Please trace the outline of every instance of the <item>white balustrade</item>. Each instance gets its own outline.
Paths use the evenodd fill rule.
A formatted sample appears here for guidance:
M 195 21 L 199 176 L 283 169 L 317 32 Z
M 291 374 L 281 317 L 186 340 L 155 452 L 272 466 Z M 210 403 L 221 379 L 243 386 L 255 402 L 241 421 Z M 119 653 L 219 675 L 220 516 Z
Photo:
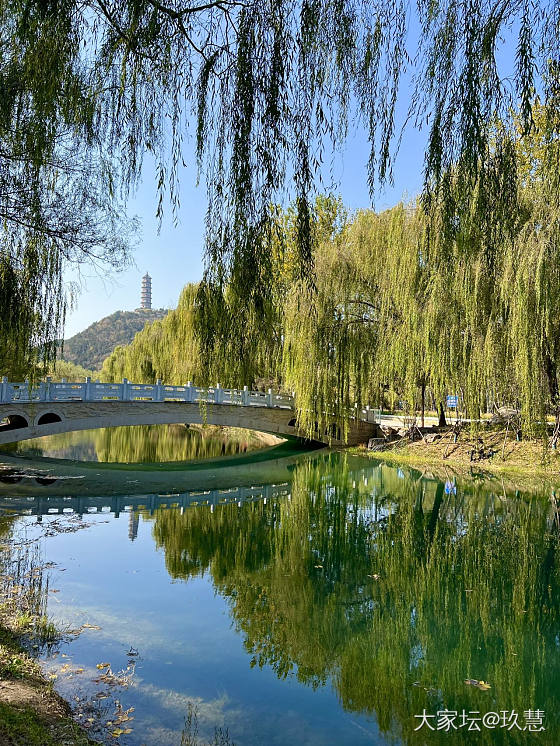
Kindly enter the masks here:
M 55 383 L 49 378 L 42 382 L 32 385 L 28 380 L 21 383 L 10 382 L 4 376 L 0 381 L 0 405 L 16 402 L 68 402 L 72 401 L 105 402 L 113 401 L 130 402 L 160 402 L 164 404 L 170 402 L 200 403 L 254 407 L 294 409 L 294 395 L 271 392 L 251 391 L 245 385 L 242 390 L 222 388 L 219 383 L 214 387 L 197 387 L 190 381 L 182 385 L 175 386 L 164 384 L 159 378 L 155 384 L 137 384 L 124 379 L 122 383 L 103 383 L 86 378 L 84 383 L 68 382 L 64 379 Z M 367 407 L 358 411 L 357 404 L 352 413 L 352 417 L 371 423 L 380 423 L 380 410 Z
M 84 383 L 69 382 L 64 379 L 59 382 L 53 382 L 49 377 L 44 381 L 33 385 L 28 381 L 21 383 L 10 382 L 4 376 L 0 381 L 0 404 L 37 401 L 50 402 L 87 401 L 91 402 L 114 401 L 137 402 L 176 402 L 221 404 L 243 406 L 292 409 L 294 405 L 294 398 L 288 395 L 274 393 L 269 388 L 268 392 L 250 391 L 246 385 L 243 390 L 223 388 L 219 383 L 214 387 L 197 387 L 190 381 L 183 385 L 173 386 L 165 384 L 158 379 L 155 384 L 137 384 L 125 379 L 120 383 L 103 383 L 86 378 Z

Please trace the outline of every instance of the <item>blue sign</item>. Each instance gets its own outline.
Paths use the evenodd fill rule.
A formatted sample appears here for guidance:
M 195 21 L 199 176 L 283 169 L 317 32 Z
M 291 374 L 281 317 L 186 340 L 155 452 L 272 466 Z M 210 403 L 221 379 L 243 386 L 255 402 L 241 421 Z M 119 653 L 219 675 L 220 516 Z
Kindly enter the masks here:
M 447 408 L 457 408 L 458 402 L 458 396 L 456 395 L 448 395 L 446 398 Z
M 445 483 L 445 493 L 449 495 L 456 495 L 457 488 L 455 483 L 448 480 Z

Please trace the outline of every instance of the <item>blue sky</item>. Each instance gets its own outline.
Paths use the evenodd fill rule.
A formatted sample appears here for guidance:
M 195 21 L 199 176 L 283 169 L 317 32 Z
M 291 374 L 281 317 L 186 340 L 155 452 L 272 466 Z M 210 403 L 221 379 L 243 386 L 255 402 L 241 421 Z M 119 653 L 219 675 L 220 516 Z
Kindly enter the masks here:
M 152 163 L 147 161 L 144 168 L 142 181 L 136 193 L 128 202 L 128 213 L 139 217 L 141 226 L 138 246 L 133 255 L 133 265 L 121 272 L 103 278 L 90 268 L 82 268 L 80 279 L 81 289 L 67 315 L 65 334 L 66 339 L 93 323 L 117 310 L 133 310 L 140 305 L 140 285 L 142 275 L 147 271 L 152 277 L 152 307 L 174 307 L 183 286 L 189 282 L 197 281 L 202 277 L 203 265 L 204 218 L 206 207 L 204 186 L 196 187 L 196 175 L 194 166 L 183 169 L 181 180 L 179 224 L 174 227 L 170 208 L 166 212 L 159 232 L 156 216 L 156 179 Z M 332 192 L 341 195 L 346 206 L 352 210 L 371 206 L 367 183 L 366 165 L 370 146 L 363 131 L 354 131 L 350 135 L 344 150 L 334 158 Z M 394 169 L 394 185 L 375 195 L 375 208 L 382 209 L 394 205 L 401 199 L 415 196 L 421 189 L 425 133 L 409 128 L 403 140 Z M 406 88 L 403 88 L 398 106 L 401 123 L 407 107 Z M 191 163 L 194 159 L 187 149 L 186 154 Z M 76 280 L 76 275 L 68 275 L 67 280 Z

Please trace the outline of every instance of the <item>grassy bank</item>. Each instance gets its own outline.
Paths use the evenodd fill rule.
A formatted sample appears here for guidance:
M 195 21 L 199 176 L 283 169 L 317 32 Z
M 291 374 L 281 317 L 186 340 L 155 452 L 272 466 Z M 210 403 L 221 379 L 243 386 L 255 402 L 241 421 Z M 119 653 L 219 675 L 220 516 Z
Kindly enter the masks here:
M 89 746 L 94 743 L 72 719 L 69 705 L 53 690 L 51 682 L 45 679 L 38 664 L 26 651 L 22 643 L 22 636 L 18 629 L 19 623 L 17 615 L 10 616 L 3 611 L 0 615 L 0 746 L 85 746 Z
M 56 645 L 62 635 L 46 617 L 46 586 L 43 579 L 43 571 L 36 550 L 24 543 L 17 547 L 11 535 L 13 518 L 3 516 L 0 520 L 0 746 L 89 746 L 94 743 L 72 718 L 70 706 L 54 690 L 51 681 L 47 680 L 33 654 L 50 645 Z
M 518 442 L 513 438 L 504 438 L 503 432 L 490 432 L 480 436 L 473 436 L 467 433 L 462 432 L 455 444 L 452 432 L 444 432 L 439 439 L 432 442 L 404 439 L 388 444 L 379 450 L 369 451 L 364 447 L 355 448 L 350 451 L 398 465 L 405 465 L 447 476 L 451 473 L 460 474 L 465 476 L 485 474 L 515 482 L 518 487 L 529 486 L 538 486 L 545 482 L 560 482 L 560 453 L 547 448 L 541 440 L 526 440 Z

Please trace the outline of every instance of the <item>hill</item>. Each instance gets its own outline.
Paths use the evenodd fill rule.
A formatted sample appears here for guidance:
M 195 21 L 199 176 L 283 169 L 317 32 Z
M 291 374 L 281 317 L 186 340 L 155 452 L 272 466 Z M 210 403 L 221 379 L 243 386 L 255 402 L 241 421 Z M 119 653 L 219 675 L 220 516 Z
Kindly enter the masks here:
M 118 311 L 92 324 L 88 328 L 65 341 L 62 354 L 62 359 L 91 370 L 99 370 L 104 360 L 113 350 L 117 346 L 131 343 L 135 335 L 145 327 L 146 323 L 161 319 L 167 315 L 167 309 L 139 309 L 135 311 Z

